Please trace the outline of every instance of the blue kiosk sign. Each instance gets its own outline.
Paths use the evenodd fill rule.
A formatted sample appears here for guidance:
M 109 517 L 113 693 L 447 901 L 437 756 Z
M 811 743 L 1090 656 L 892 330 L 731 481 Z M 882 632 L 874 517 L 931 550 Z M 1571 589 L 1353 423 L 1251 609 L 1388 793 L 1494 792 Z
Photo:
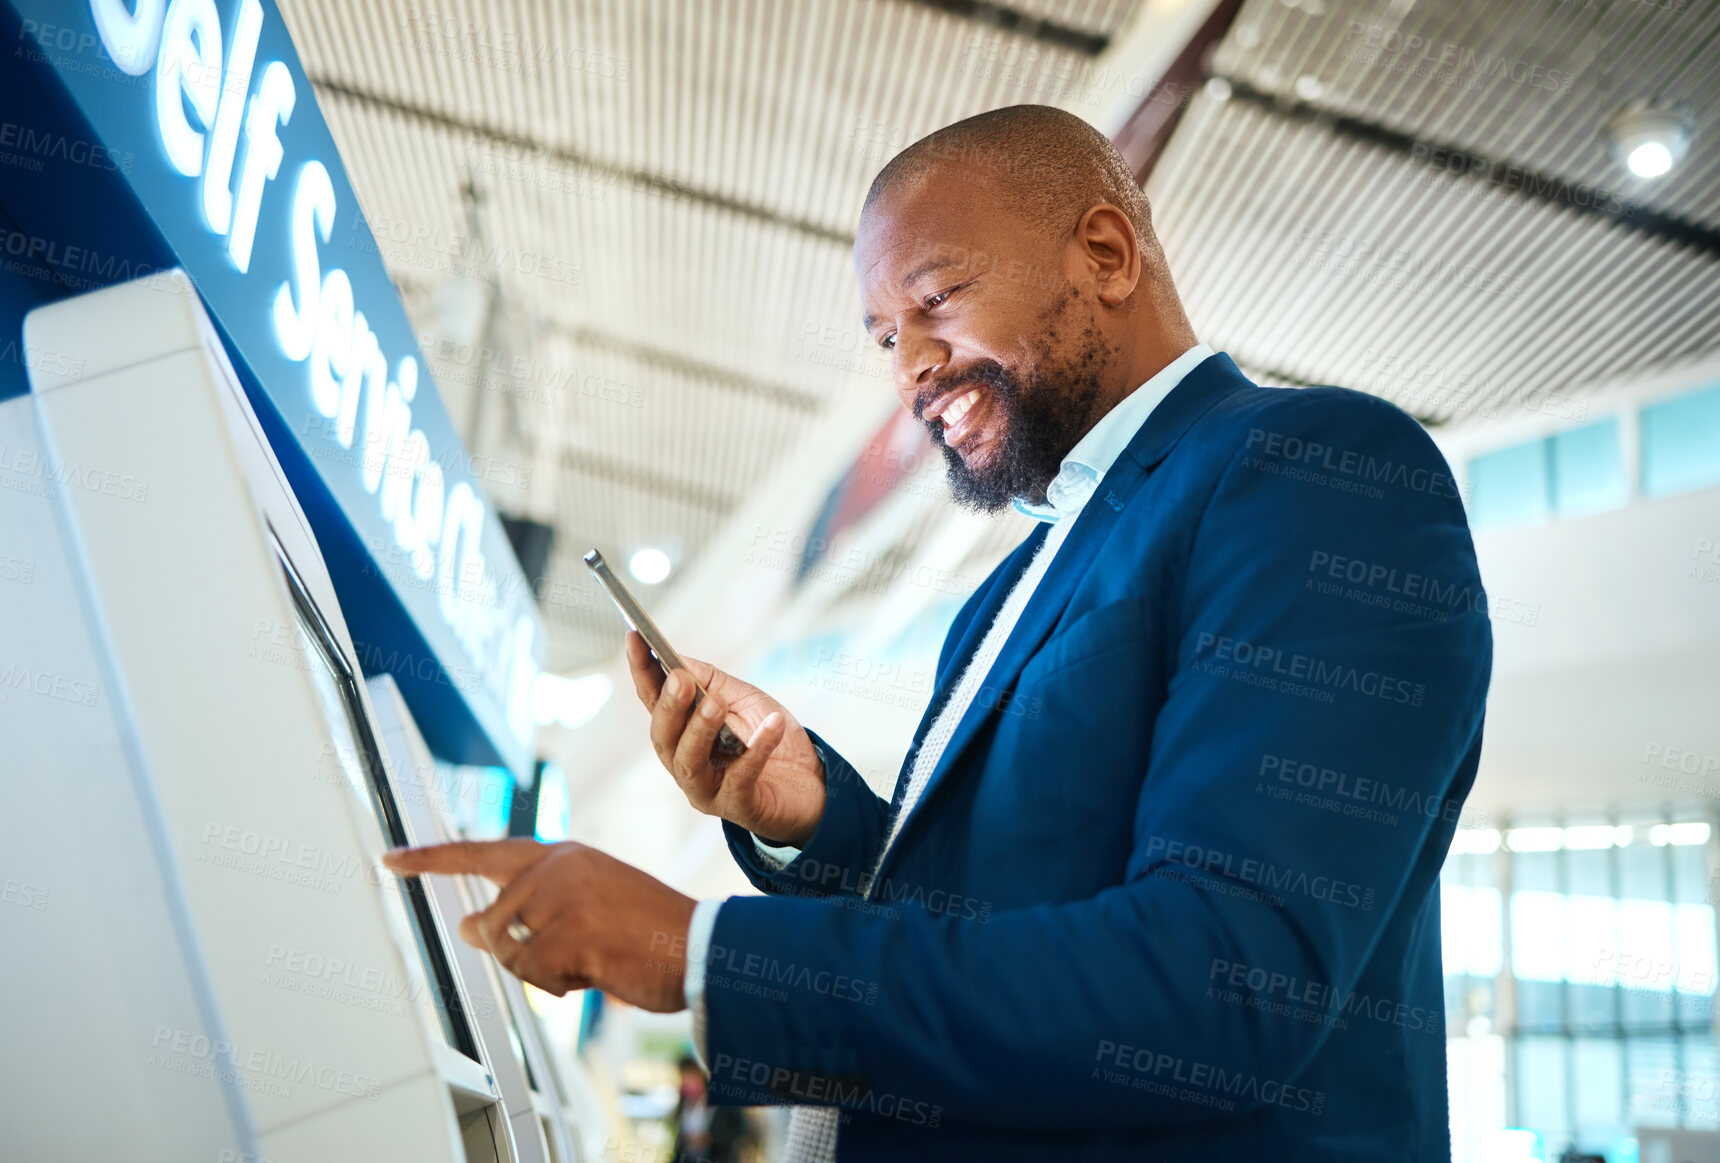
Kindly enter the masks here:
M 41 141 L 100 143 L 108 165 L 83 167 L 78 189 L 39 190 L 24 209 L 49 268 L 65 269 L 69 244 L 95 230 L 87 216 L 114 213 L 101 199 L 132 203 L 119 215 L 157 237 L 134 248 L 185 268 L 207 305 L 327 557 L 366 670 L 393 672 L 433 748 L 446 759 L 527 769 L 533 757 L 532 693 L 546 644 L 541 618 L 496 514 L 477 487 L 458 435 L 421 360 L 414 333 L 378 254 L 278 10 L 266 0 L 12 0 L 7 70 L 28 69 L 46 100 L 34 111 L 7 110 L 11 128 Z M 63 239 L 59 261 L 47 250 Z

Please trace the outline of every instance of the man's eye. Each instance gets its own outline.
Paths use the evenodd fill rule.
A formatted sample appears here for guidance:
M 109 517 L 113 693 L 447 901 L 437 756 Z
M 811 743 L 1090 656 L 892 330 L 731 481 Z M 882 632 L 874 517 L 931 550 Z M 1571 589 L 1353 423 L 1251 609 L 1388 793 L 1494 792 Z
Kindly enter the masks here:
M 891 350 L 895 347 L 896 341 L 896 335 L 892 333 L 882 337 L 879 341 L 879 346 L 886 350 Z
M 944 291 L 933 294 L 926 301 L 927 308 L 935 308 L 941 305 L 950 295 L 952 291 Z

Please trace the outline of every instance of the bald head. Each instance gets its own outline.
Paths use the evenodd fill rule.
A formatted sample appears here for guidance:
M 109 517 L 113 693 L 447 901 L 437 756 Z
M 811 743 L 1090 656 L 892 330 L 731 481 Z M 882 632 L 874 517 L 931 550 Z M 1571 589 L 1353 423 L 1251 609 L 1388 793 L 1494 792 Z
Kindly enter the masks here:
M 955 499 L 986 512 L 1020 497 L 1039 502 L 1068 450 L 1119 400 L 1195 343 L 1152 228 L 1147 203 L 1122 157 L 1101 134 L 1071 114 L 1043 106 L 1016 106 L 969 118 L 921 139 L 891 161 L 872 184 L 857 233 L 854 257 L 867 333 L 890 354 L 896 393 L 944 452 Z
M 1124 211 L 1142 247 L 1153 246 L 1149 204 L 1122 155 L 1097 129 L 1070 113 L 1049 106 L 1018 105 L 981 113 L 938 130 L 912 144 L 890 161 L 875 178 L 864 203 L 863 217 L 891 192 L 949 176 L 989 192 L 1001 207 L 1033 229 L 1056 239 L 1068 235 L 1090 207 L 1104 201 Z

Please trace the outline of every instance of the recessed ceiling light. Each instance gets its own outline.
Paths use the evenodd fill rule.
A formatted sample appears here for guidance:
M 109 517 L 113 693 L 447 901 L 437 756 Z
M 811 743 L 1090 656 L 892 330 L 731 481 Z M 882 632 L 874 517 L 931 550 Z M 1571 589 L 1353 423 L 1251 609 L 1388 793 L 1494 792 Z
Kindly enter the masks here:
M 1654 107 L 1643 101 L 1636 101 L 1620 109 L 1606 123 L 1606 133 L 1615 159 L 1638 178 L 1651 179 L 1663 176 L 1681 161 L 1688 149 L 1690 138 L 1689 120 L 1681 111 L 1664 107 Z
M 649 547 L 638 550 L 629 560 L 629 570 L 636 579 L 645 584 L 656 584 L 666 579 L 671 571 L 671 563 L 667 554 L 660 549 Z
M 1657 177 L 1667 173 L 1673 166 L 1673 155 L 1666 145 L 1659 142 L 1646 142 L 1632 150 L 1627 159 L 1627 167 L 1639 177 L 1648 178 Z

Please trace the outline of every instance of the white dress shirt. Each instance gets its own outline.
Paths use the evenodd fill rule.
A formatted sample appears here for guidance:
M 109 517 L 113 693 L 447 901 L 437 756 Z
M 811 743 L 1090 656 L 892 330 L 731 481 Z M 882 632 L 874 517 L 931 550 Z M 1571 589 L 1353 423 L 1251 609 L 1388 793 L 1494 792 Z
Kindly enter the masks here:
M 912 809 L 960 721 L 1065 537 L 1102 479 L 1157 406 L 1193 368 L 1214 354 L 1212 347 L 1198 343 L 1117 403 L 1082 437 L 1061 462 L 1060 471 L 1046 489 L 1046 504 L 1034 505 L 1017 498 L 1015 509 L 1054 526 L 1013 588 L 917 751 L 901 807 L 895 814 L 871 874 L 862 883 L 862 892 L 868 892 L 879 866 Z M 695 1049 L 702 1060 L 705 1054 L 705 972 L 710 940 L 722 900 L 705 900 L 696 905 L 688 931 L 684 996 L 693 1019 Z M 767 866 L 783 867 L 801 854 L 797 847 L 767 845 L 755 836 L 752 843 Z M 834 1147 L 834 1121 L 830 1122 L 829 1146 Z

